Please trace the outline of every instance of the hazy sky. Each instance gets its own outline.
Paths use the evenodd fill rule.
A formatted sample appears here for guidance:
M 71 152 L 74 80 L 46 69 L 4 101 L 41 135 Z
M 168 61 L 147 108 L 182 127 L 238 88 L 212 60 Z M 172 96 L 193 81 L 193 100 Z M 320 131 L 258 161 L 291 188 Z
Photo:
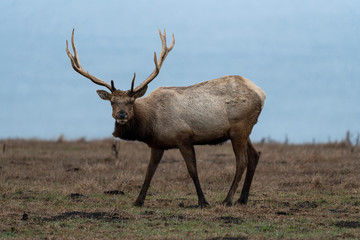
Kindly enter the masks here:
M 0 84 L 0 138 L 36 138 L 55 139 L 61 134 L 70 139 L 85 137 L 89 139 L 111 137 L 114 121 L 111 116 L 110 103 L 100 100 L 95 91 L 101 88 L 78 74 L 72 69 L 65 52 L 65 39 L 70 40 L 72 28 L 75 28 L 75 39 L 83 67 L 92 74 L 107 81 L 114 79 L 118 88 L 125 90 L 129 88 L 133 72 L 137 72 L 137 84 L 153 71 L 153 51 L 160 51 L 161 45 L 157 30 L 166 28 L 170 40 L 171 33 L 175 33 L 176 43 L 174 49 L 168 56 L 158 77 L 150 84 L 148 93 L 159 86 L 184 86 L 227 75 L 241 75 L 251 80 L 263 89 L 267 95 L 263 112 L 252 134 L 254 141 L 267 136 L 282 142 L 287 135 L 291 142 L 302 142 L 338 140 L 344 137 L 347 130 L 351 131 L 354 137 L 360 133 L 359 123 L 360 115 L 360 0 L 316 0 L 200 1 L 97 1 L 25 1 L 9 0 L 0 2 L 1 13 L 0 18 L 1 45 L 0 64 L 1 75 Z

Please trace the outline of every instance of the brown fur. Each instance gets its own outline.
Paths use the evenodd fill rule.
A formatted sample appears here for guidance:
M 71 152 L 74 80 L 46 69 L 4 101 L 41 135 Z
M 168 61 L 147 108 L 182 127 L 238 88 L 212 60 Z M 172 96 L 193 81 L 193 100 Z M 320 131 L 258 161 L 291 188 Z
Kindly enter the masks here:
M 126 92 L 118 90 L 108 94 L 105 99 L 111 101 L 113 109 L 113 117 L 118 120 L 118 111 L 126 112 L 127 116 L 125 123 L 116 122 L 113 136 L 126 140 L 146 142 L 152 150 L 151 159 L 143 187 L 134 205 L 143 205 L 148 187 L 164 150 L 178 147 L 185 160 L 190 175 L 193 179 L 198 194 L 200 206 L 204 206 L 208 204 L 202 192 L 197 175 L 196 160 L 193 145 L 210 144 L 218 144 L 228 140 L 232 140 L 236 161 L 236 172 L 234 181 L 223 204 L 232 205 L 232 199 L 245 168 L 247 168 L 247 174 L 242 193 L 238 202 L 245 204 L 247 201 L 250 187 L 259 157 L 259 155 L 251 144 L 249 136 L 253 127 L 256 123 L 262 108 L 265 94 L 248 80 L 239 76 L 227 76 L 187 87 L 162 87 L 155 90 L 146 97 L 138 99 Z

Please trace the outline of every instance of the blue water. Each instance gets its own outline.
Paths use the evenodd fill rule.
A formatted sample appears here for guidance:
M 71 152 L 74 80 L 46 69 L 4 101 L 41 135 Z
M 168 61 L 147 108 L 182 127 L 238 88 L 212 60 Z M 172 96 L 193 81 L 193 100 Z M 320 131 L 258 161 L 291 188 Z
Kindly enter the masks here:
M 157 28 L 167 28 L 169 43 L 171 33 L 175 33 L 176 43 L 174 49 L 168 56 L 159 76 L 150 84 L 148 93 L 159 86 L 185 86 L 226 75 L 242 75 L 253 81 L 265 91 L 267 96 L 263 112 L 251 136 L 256 142 L 265 137 L 280 141 L 286 138 L 292 143 L 333 141 L 343 139 L 346 131 L 350 131 L 354 139 L 360 132 L 359 122 L 360 116 L 359 96 L 360 88 L 360 2 L 355 0 L 332 1 L 318 0 L 287 1 L 283 0 L 269 1 L 183 1 L 176 3 L 168 1 L 89 1 L 20 1 L 0 1 L 0 7 L 3 11 L 0 17 L 1 46 L 0 63 L 1 78 L 0 83 L 0 138 L 35 138 L 55 139 L 62 134 L 69 139 L 84 137 L 88 139 L 110 137 L 113 129 L 110 103 L 100 100 L 95 91 L 100 88 L 75 72 L 71 67 L 65 52 L 65 39 L 70 40 L 72 27 L 76 28 L 75 39 L 83 67 L 91 73 L 107 81 L 114 79 L 117 87 L 124 90 L 129 89 L 133 72 L 137 72 L 137 84 L 153 71 L 153 51 L 159 52 L 161 47 Z

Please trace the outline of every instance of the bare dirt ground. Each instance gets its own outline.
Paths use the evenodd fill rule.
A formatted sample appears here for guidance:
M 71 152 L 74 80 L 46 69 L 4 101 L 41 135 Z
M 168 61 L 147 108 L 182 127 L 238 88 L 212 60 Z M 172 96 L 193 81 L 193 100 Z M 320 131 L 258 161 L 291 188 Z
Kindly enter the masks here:
M 197 199 L 195 188 L 187 172 L 185 164 L 177 150 L 170 150 L 166 152 L 152 182 L 144 207 L 132 207 L 142 184 L 149 156 L 149 150 L 146 145 L 134 142 L 118 142 L 119 150 L 117 158 L 111 139 L 96 141 L 62 141 L 17 140 L 0 140 L 0 239 L 12 238 L 17 239 L 273 239 L 360 239 L 360 147 L 352 147 L 343 143 L 319 144 L 314 145 L 254 144 L 262 153 L 252 186 L 248 205 L 222 206 L 221 202 L 225 197 L 233 178 L 235 162 L 231 144 L 196 147 L 200 180 L 206 197 L 210 204 L 210 208 L 201 209 L 196 207 Z M 237 199 L 241 190 L 242 183 L 237 192 Z

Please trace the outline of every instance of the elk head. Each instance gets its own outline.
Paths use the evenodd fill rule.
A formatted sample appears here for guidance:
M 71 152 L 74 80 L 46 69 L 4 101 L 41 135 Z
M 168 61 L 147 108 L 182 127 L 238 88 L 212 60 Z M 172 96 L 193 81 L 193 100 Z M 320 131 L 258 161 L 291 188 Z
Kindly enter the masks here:
M 73 69 L 80 74 L 89 79 L 96 84 L 103 86 L 109 89 L 110 93 L 104 90 L 96 90 L 101 99 L 110 101 L 112 108 L 112 115 L 115 120 L 120 124 L 124 124 L 132 118 L 134 114 L 133 107 L 136 99 L 142 97 L 146 92 L 148 85 L 158 74 L 167 55 L 172 49 L 174 47 L 175 41 L 174 34 L 172 40 L 170 47 L 166 47 L 166 34 L 165 29 L 163 35 L 159 29 L 159 33 L 161 40 L 162 44 L 162 48 L 159 59 L 157 59 L 156 51 L 154 54 L 154 58 L 155 68 L 153 72 L 138 86 L 134 88 L 135 79 L 136 75 L 135 72 L 131 84 L 131 89 L 126 91 L 118 90 L 115 88 L 113 80 L 111 80 L 111 85 L 104 81 L 90 74 L 82 68 L 75 45 L 74 40 L 74 30 L 73 28 L 71 40 L 74 55 L 69 51 L 68 46 L 68 41 L 66 41 L 66 50 L 67 54 L 70 59 Z

